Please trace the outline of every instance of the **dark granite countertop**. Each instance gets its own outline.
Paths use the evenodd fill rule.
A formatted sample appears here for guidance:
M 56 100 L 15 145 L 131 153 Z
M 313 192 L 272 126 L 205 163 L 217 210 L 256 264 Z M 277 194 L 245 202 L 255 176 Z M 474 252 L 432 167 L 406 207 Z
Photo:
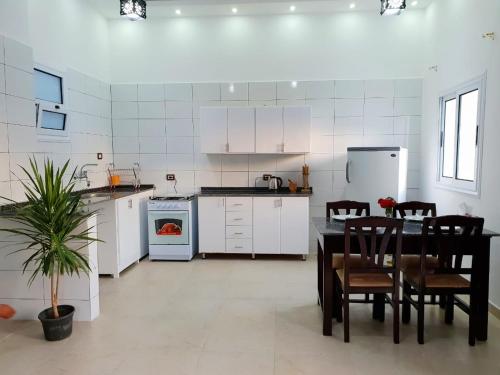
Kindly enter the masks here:
M 131 185 L 121 185 L 123 186 L 118 186 L 111 191 L 108 185 L 107 186 L 77 191 L 75 193 L 83 196 L 81 201 L 86 205 L 90 205 L 104 202 L 119 199 L 154 189 L 154 185 L 141 185 L 140 188 L 136 189 Z M 26 202 L 19 202 L 17 203 L 9 204 L 0 206 L 0 216 L 12 216 L 15 211 L 16 207 L 22 207 Z
M 301 188 L 298 188 L 297 192 L 293 193 L 287 188 L 282 188 L 278 190 L 269 190 L 268 188 L 262 187 L 251 188 L 245 187 L 224 187 L 220 188 L 214 187 L 202 187 L 200 193 L 197 195 L 201 197 L 206 196 L 276 196 L 280 197 L 284 196 L 289 197 L 309 197 L 313 194 L 312 189 L 308 192 L 302 192 Z

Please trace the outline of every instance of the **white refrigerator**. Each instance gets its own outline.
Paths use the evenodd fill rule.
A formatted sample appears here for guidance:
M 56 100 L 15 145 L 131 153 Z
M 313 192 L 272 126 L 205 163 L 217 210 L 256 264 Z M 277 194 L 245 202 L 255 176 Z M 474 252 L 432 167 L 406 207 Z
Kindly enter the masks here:
M 398 202 L 406 202 L 408 150 L 400 147 L 349 147 L 347 153 L 346 176 L 347 183 L 346 192 L 347 199 L 364 202 L 370 202 L 371 216 L 381 216 L 385 215 L 385 210 L 379 207 L 378 202 L 379 198 L 392 197 Z

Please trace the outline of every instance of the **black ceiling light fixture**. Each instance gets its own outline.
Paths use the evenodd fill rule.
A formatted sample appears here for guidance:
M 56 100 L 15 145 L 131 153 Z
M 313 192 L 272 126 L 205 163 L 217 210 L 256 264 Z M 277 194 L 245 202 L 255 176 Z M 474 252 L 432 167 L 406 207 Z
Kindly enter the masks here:
M 381 0 L 381 9 L 380 14 L 385 16 L 396 15 L 400 15 L 402 11 L 406 8 L 406 1 L 404 0 Z
M 146 0 L 120 0 L 120 15 L 128 18 L 133 21 L 142 19 L 146 19 Z

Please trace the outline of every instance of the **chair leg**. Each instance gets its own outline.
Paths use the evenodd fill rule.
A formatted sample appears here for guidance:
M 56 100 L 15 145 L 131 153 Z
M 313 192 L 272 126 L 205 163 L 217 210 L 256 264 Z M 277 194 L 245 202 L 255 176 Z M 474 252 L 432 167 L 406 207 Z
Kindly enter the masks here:
M 445 309 L 446 305 L 446 295 L 439 295 L 439 305 L 441 309 Z
M 474 294 L 474 292 L 472 292 L 470 296 L 470 302 L 469 307 L 470 305 L 469 320 L 469 335 L 468 339 L 470 347 L 471 346 L 475 346 L 476 336 L 475 328 L 476 312 L 475 308 L 476 306 Z
M 334 290 L 333 290 L 336 301 L 334 304 L 333 308 L 334 310 L 334 314 L 333 314 L 339 324 L 343 322 L 342 314 L 343 316 L 342 305 L 343 307 L 342 297 L 343 293 L 340 285 L 341 285 L 339 280 L 336 275 L 334 275 L 334 279 L 336 283 L 334 286 Z
M 410 322 L 411 318 L 411 305 L 409 301 L 409 298 L 411 298 L 411 287 L 409 283 L 405 281 L 403 281 L 403 289 L 402 310 L 402 321 L 404 324 L 408 324 Z
M 349 322 L 349 294 L 344 292 L 343 309 L 344 317 L 343 321 L 344 325 L 344 342 L 348 343 L 350 341 Z
M 436 304 L 436 295 L 431 295 L 431 304 L 434 305 Z
M 423 292 L 419 292 L 418 299 L 418 319 L 417 323 L 418 339 L 418 343 L 420 344 L 424 344 L 424 316 L 425 300 L 425 296 Z
M 372 314 L 372 318 L 381 322 L 384 322 L 385 318 L 385 294 L 374 294 L 373 310 Z
M 332 313 L 332 319 L 337 317 L 338 307 L 339 301 L 337 289 L 338 289 L 337 282 L 337 276 L 335 271 L 334 269 L 333 281 L 333 285 L 332 292 L 333 290 L 332 302 L 333 306 Z
M 399 344 L 400 340 L 400 330 L 399 323 L 400 325 L 399 306 L 399 284 L 395 290 L 395 292 L 392 296 L 393 298 L 392 303 L 393 301 L 393 340 L 395 344 Z
M 448 295 L 446 299 L 445 321 L 445 323 L 449 325 L 453 324 L 454 316 L 454 295 Z

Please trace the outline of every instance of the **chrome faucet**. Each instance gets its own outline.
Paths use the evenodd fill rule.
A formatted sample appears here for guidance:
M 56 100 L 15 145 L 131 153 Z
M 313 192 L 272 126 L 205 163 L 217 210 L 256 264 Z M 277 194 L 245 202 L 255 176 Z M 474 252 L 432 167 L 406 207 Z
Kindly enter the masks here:
M 87 187 L 90 187 L 90 181 L 88 178 L 88 171 L 84 168 L 89 167 L 96 167 L 99 165 L 97 164 L 90 163 L 82 165 L 79 171 L 75 176 L 74 179 L 81 180 L 86 180 Z

